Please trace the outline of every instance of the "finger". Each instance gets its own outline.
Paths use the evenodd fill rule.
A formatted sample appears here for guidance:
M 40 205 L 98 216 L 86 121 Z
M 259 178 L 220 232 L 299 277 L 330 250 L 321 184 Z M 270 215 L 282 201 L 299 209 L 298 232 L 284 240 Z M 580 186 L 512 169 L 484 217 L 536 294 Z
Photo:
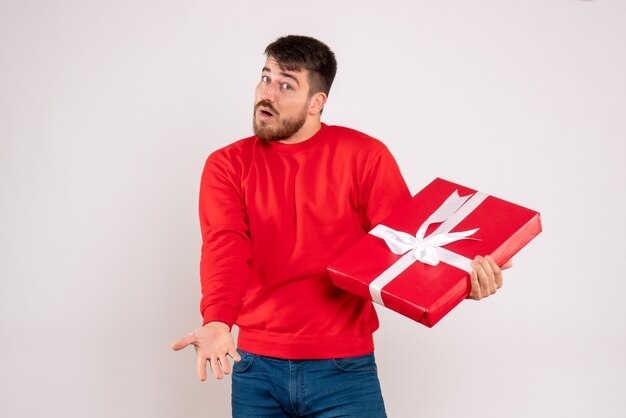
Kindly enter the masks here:
M 474 267 L 477 273 L 478 277 L 478 281 L 480 285 L 480 291 L 481 297 L 486 297 L 490 295 L 489 288 L 489 279 L 481 261 L 483 257 L 477 256 L 475 260 Z
M 223 373 L 227 375 L 231 373 L 231 367 L 230 362 L 229 362 L 227 357 L 227 353 L 219 356 L 219 362 L 223 371 Z
M 218 378 L 218 380 L 223 378 L 223 374 L 221 368 L 219 364 L 219 361 L 217 356 L 213 355 L 210 359 L 210 365 L 214 375 L 217 380 Z
M 511 268 L 513 265 L 513 261 L 512 259 L 508 261 L 500 268 L 503 270 Z
M 228 353 L 232 359 L 236 362 L 237 362 L 241 361 L 241 357 L 234 347 L 231 347 L 228 352 Z
M 470 279 L 471 289 L 470 293 L 467 297 L 475 300 L 479 300 L 481 295 L 480 294 L 480 286 L 477 273 L 475 269 L 473 269 L 470 273 Z
M 501 269 L 496 263 L 491 256 L 486 256 L 485 258 L 488 262 L 493 272 L 495 281 L 495 284 L 498 289 L 502 287 L 503 283 L 503 277 Z
M 189 333 L 189 334 L 182 338 L 174 342 L 171 347 L 174 351 L 178 351 L 182 349 L 195 342 L 196 342 L 196 338 L 194 333 Z
M 202 356 L 198 355 L 197 358 L 197 368 L 198 376 L 201 381 L 206 381 L 207 377 L 206 367 L 206 363 L 207 359 Z
M 494 267 L 499 271 L 500 270 L 493 260 L 490 261 L 488 257 L 481 257 L 481 265 L 485 271 L 487 275 L 487 281 L 488 295 L 492 295 L 497 291 L 496 274 Z

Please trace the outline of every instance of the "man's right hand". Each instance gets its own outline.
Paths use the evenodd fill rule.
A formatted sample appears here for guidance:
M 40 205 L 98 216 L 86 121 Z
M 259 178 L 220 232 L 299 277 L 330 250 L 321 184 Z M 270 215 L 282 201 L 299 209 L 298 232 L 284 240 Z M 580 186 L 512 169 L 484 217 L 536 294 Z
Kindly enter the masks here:
M 234 341 L 227 324 L 220 322 L 209 322 L 202 327 L 195 330 L 189 334 L 172 344 L 172 349 L 176 351 L 180 350 L 190 345 L 195 346 L 197 357 L 197 366 L 198 376 L 201 381 L 207 380 L 206 363 L 208 360 L 211 368 L 216 379 L 222 379 L 224 375 L 231 373 L 231 366 L 226 356 L 230 356 L 236 363 L 242 359 L 235 349 Z

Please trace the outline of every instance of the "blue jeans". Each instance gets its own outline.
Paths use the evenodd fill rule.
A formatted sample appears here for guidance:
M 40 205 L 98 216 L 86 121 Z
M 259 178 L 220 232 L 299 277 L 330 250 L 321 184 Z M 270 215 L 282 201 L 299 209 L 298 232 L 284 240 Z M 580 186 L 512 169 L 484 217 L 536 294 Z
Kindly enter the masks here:
M 232 412 L 234 418 L 255 417 L 300 417 L 331 418 L 344 417 L 375 418 L 386 417 L 376 366 L 373 354 L 353 357 L 321 360 L 285 360 L 257 355 L 238 350 L 242 358 L 240 362 L 234 364 L 232 378 Z

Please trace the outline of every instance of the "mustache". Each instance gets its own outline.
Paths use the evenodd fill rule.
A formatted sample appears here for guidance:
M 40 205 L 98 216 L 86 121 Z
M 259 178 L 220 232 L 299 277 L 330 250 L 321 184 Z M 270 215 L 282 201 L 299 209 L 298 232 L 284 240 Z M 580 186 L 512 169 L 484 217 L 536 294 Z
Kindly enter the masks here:
M 273 107 L 271 103 L 265 100 L 261 100 L 261 101 L 257 103 L 255 107 L 255 112 L 258 108 L 263 107 L 264 107 L 271 111 L 275 116 L 279 114 L 278 113 L 277 110 Z

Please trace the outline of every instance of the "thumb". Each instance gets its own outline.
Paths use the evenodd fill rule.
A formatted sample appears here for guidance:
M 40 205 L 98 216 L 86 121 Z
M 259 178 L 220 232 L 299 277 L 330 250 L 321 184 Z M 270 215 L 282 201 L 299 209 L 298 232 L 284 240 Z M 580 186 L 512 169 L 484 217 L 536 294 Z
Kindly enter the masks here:
M 172 343 L 171 347 L 174 351 L 178 351 L 188 346 L 188 345 L 193 344 L 196 340 L 195 336 L 192 332 L 184 337 Z

